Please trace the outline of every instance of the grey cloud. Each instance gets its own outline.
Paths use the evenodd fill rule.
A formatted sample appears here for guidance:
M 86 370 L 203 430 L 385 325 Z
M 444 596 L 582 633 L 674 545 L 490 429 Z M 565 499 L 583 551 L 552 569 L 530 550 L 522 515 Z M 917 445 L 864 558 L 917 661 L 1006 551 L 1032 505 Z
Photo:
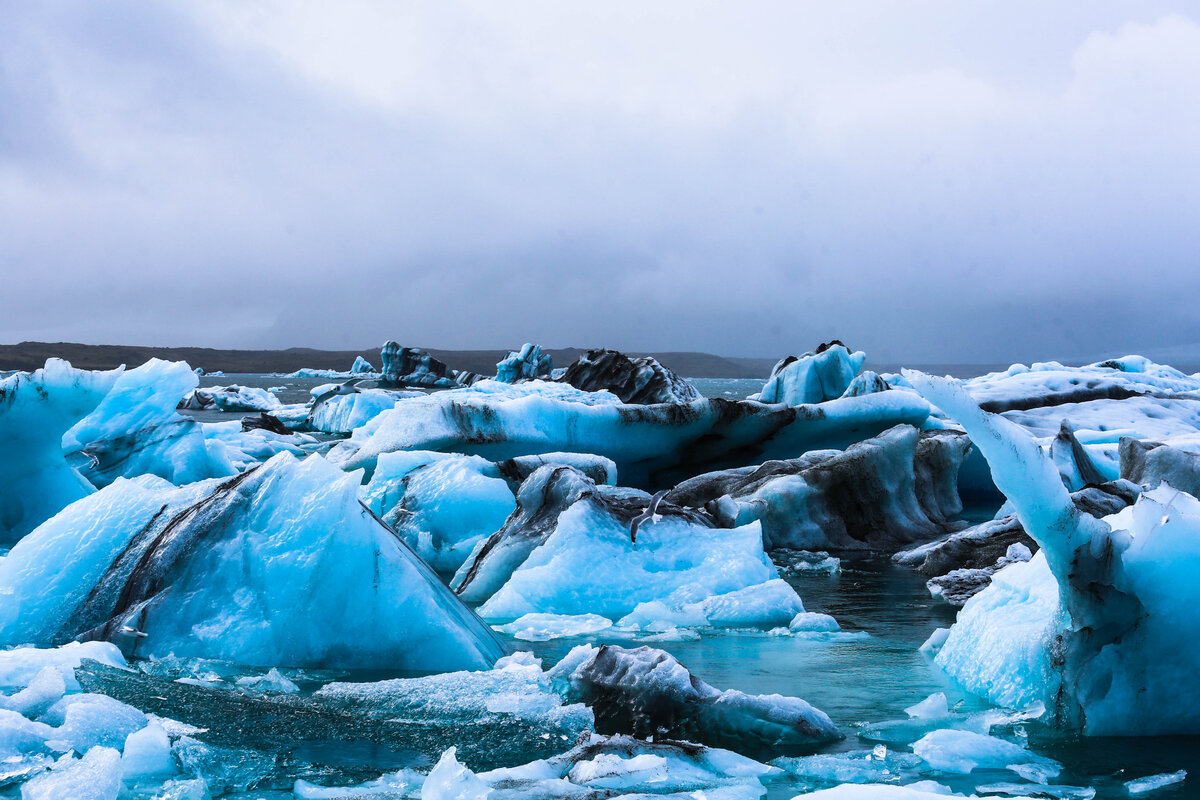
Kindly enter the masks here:
M 643 14 L 619 4 L 602 20 L 594 7 L 515 5 L 502 17 L 486 6 L 411 5 L 396 23 L 357 6 L 9 3 L 0 37 L 0 240 L 5 299 L 0 338 L 242 346 L 362 347 L 388 338 L 441 347 L 504 347 L 525 341 L 775 356 L 837 335 L 881 360 L 926 362 L 1079 357 L 1200 342 L 1193 304 L 1200 286 L 1200 104 L 1196 104 L 1200 26 L 1170 8 L 1103 3 L 1067 12 L 1034 5 L 928 3 L 867 14 L 786 4 L 749 4 L 741 18 L 727 6 L 687 4 L 697 18 L 672 26 L 667 5 Z

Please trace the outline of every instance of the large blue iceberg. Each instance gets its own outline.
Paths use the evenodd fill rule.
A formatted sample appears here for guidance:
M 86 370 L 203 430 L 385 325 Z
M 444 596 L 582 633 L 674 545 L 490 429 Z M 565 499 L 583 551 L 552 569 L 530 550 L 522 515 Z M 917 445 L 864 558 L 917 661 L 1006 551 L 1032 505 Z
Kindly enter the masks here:
M 964 426 L 989 463 L 996 483 L 1010 499 L 1023 526 L 1041 548 L 1032 561 L 1010 565 L 996 574 L 991 585 L 966 603 L 936 660 L 966 688 L 1002 705 L 1019 706 L 1041 703 L 1059 725 L 1097 735 L 1138 735 L 1200 732 L 1200 695 L 1190 678 L 1200 667 L 1200 581 L 1200 500 L 1166 484 L 1140 496 L 1135 504 L 1102 520 L 1077 508 L 1055 464 L 1028 433 L 1013 422 L 982 409 L 964 387 L 949 379 L 937 379 L 911 372 L 906 377 L 935 404 Z
M 225 481 L 213 480 L 176 488 L 152 476 L 119 481 L 72 505 L 19 542 L 0 564 L 0 591 L 7 599 L 0 611 L 0 644 L 31 642 L 49 646 L 77 638 L 110 640 L 141 656 L 194 655 L 248 664 L 408 669 L 426 671 L 487 667 L 504 652 L 493 633 L 439 582 L 435 574 L 399 538 L 358 502 L 359 475 L 343 473 L 316 455 L 301 462 L 286 452 Z
M 479 455 L 493 461 L 552 452 L 592 453 L 615 461 L 623 483 L 644 488 L 667 487 L 708 470 L 743 466 L 748 461 L 794 458 L 814 449 L 842 448 L 898 424 L 920 425 L 928 416 L 929 405 L 912 391 L 890 391 L 801 406 L 767 405 L 755 402 L 701 399 L 679 404 L 629 405 L 607 392 L 585 392 L 564 384 L 539 381 L 510 384 L 484 380 L 469 388 L 400 400 L 393 409 L 379 414 L 329 451 L 330 460 L 344 468 L 373 470 L 380 454 L 400 450 L 437 450 Z

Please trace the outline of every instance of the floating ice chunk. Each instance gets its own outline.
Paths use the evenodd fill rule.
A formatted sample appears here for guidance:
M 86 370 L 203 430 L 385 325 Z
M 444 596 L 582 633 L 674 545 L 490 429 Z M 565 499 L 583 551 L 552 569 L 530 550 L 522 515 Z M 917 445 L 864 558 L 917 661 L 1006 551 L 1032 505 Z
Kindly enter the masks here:
M 290 666 L 388 667 L 394 669 L 431 670 L 488 666 L 504 652 L 495 634 L 440 583 L 432 571 L 358 502 L 359 475 L 345 474 L 316 455 L 301 462 L 286 452 L 226 482 L 206 482 L 178 489 L 122 480 L 77 504 L 25 539 L 0 563 L 0 588 L 12 599 L 0 609 L 0 641 L 60 641 L 83 633 L 125 643 L 147 656 L 202 656 L 246 664 Z
M 78 691 L 80 687 L 74 676 L 74 671 L 84 659 L 94 660 L 112 667 L 127 668 L 126 662 L 118 648 L 109 642 L 71 642 L 57 648 L 45 649 L 30 647 L 19 647 L 0 651 L 0 688 L 9 689 L 33 688 L 34 681 L 44 680 L 41 673 L 49 667 L 59 671 L 65 690 Z M 38 683 L 42 688 L 48 684 Z
M 704 508 L 723 528 L 761 521 L 768 548 L 817 549 L 849 549 L 891 551 L 914 542 L 926 541 L 962 526 L 958 519 L 962 506 L 957 487 L 958 471 L 971 447 L 965 434 L 947 431 L 920 431 L 911 425 L 900 425 L 841 450 L 811 451 L 798 458 L 704 474 L 680 483 L 666 497 L 671 503 Z
M 68 464 L 60 446 L 65 432 L 97 407 L 119 378 L 121 371 L 95 372 L 73 369 L 67 361 L 49 359 L 44 367 L 32 373 L 19 372 L 0 379 L 0 499 L 0 546 L 14 542 L 71 503 L 90 494 L 94 488 Z
M 841 631 L 840 626 L 832 616 L 814 612 L 800 612 L 790 622 L 788 626 L 789 630 L 794 633 L 832 633 Z
M 464 383 L 469 383 L 477 377 L 472 373 L 459 373 L 425 351 L 417 348 L 399 346 L 395 341 L 387 341 L 381 351 L 382 364 L 381 369 L 382 378 L 387 386 L 401 386 L 452 387 L 459 384 L 460 380 Z
M 950 628 L 936 628 L 922 644 L 919 649 L 919 652 L 930 655 L 935 655 L 945 643 L 950 633 Z
M 253 411 L 270 412 L 280 408 L 283 404 L 274 394 L 265 389 L 232 384 L 227 386 L 215 386 L 196 389 L 192 396 L 184 399 L 184 408 L 203 408 L 214 406 L 220 411 L 229 413 Z
M 694 523 L 686 516 L 666 515 L 658 522 L 642 527 L 636 547 L 629 537 L 629 520 L 642 509 L 624 500 L 621 492 L 602 496 L 597 487 L 577 472 L 565 496 L 554 487 L 555 474 L 571 468 L 545 468 L 534 474 L 521 489 L 522 507 L 503 529 L 483 543 L 454 580 L 461 593 L 467 597 L 472 577 L 482 582 L 493 560 L 492 582 L 512 568 L 510 576 L 479 609 L 487 620 L 509 621 L 530 613 L 578 614 L 595 613 L 631 625 L 663 620 L 662 629 L 672 626 L 677 615 L 689 616 L 700 624 L 754 624 L 773 614 L 766 627 L 785 623 L 804 607 L 788 584 L 775 584 L 739 595 L 731 593 L 777 580 L 777 572 L 763 551 L 758 523 L 730 530 L 716 530 Z M 547 493 L 536 491 L 541 485 L 568 507 L 554 518 L 543 514 L 529 517 L 534 523 L 527 531 L 517 527 L 528 510 L 525 501 L 544 502 Z M 639 604 L 661 601 L 662 605 L 636 611 Z M 506 551 L 503 546 L 507 538 L 518 543 Z M 538 501 L 527 496 L 538 493 Z
M 1010 422 L 980 410 L 961 387 L 945 380 L 909 373 L 922 390 L 964 425 L 989 462 L 998 486 L 1012 498 L 1022 524 L 1042 548 L 1030 562 L 1012 564 L 995 575 L 992 585 L 967 603 L 937 660 L 965 687 L 1003 705 L 1020 706 L 1038 700 L 1056 712 L 1058 723 L 1092 734 L 1190 733 L 1200 729 L 1200 695 L 1176 677 L 1200 670 L 1200 648 L 1179 646 L 1179 642 L 1200 641 L 1200 585 L 1190 577 L 1200 572 L 1200 500 L 1166 486 L 1142 494 L 1134 505 L 1102 520 L 1080 510 L 1067 493 L 1054 466 L 1031 438 Z
M 856 783 L 887 783 L 918 777 L 923 760 L 914 754 L 892 751 L 883 748 L 882 753 L 871 750 L 842 753 L 821 754 L 799 758 L 783 757 L 773 760 L 771 764 L 804 781 L 811 788 L 831 784 Z
M 571 651 L 548 674 L 568 687 L 568 698 L 593 705 L 599 730 L 645 736 L 663 735 L 718 746 L 769 750 L 776 747 L 834 741 L 842 737 L 828 716 L 801 699 L 777 695 L 753 696 L 733 690 L 719 691 L 691 673 L 670 654 L 648 647 L 629 649 L 608 645 L 597 648 L 582 644 Z
M 366 359 L 361 356 L 357 356 L 351 368 L 350 372 L 355 375 L 368 374 L 373 374 L 377 372 L 373 366 Z
M 628 756 L 617 753 L 599 753 L 594 758 L 577 762 L 567 774 L 567 779 L 574 784 L 629 793 L 652 792 L 668 787 L 675 792 L 697 791 L 712 787 L 714 775 L 711 769 L 697 764 L 652 753 L 644 753 Z
M 573 636 L 590 635 L 612 627 L 612 621 L 605 617 L 593 614 L 571 615 L 545 614 L 527 614 L 508 624 L 493 627 L 498 631 L 512 636 L 517 639 L 535 642 Z
M 168 734 L 160 725 L 151 723 L 143 728 L 128 735 L 123 746 L 121 764 L 124 780 L 130 783 L 146 778 L 170 775 L 177 771 L 176 763 L 172 754 Z
M 989 794 L 997 794 L 1009 797 L 1020 795 L 1027 795 L 1038 798 L 1057 798 L 1061 800 L 1092 800 L 1096 795 L 1096 789 L 1089 787 L 1084 787 L 1064 785 L 1055 785 L 1040 783 L 1026 784 L 1008 783 L 995 783 L 977 786 L 977 791 Z
M 688 403 L 700 399 L 701 395 L 692 385 L 650 356 L 630 357 L 615 350 L 599 349 L 588 351 L 569 366 L 558 380 L 589 392 L 608 391 L 620 398 L 622 403 L 639 405 Z
M 236 684 L 240 688 L 256 692 L 268 692 L 293 694 L 299 691 L 299 687 L 285 676 L 276 668 L 271 668 L 266 675 L 258 676 L 247 676 L 237 679 Z
M 515 508 L 514 495 L 496 465 L 479 457 L 421 451 L 406 451 L 382 455 L 370 482 L 363 492 L 364 502 L 394 528 L 421 557 L 438 571 L 453 572 L 461 566 L 477 543 L 500 528 Z
M 779 567 L 781 573 L 794 575 L 810 572 L 826 572 L 832 575 L 841 571 L 841 560 L 823 551 L 812 552 L 803 550 L 795 551 L 785 548 L 773 548 L 772 553 L 772 560 L 776 562 Z
M 748 398 L 764 403 L 781 403 L 794 406 L 804 404 L 817 403 L 841 397 L 846 393 L 867 357 L 863 351 L 850 352 L 840 341 L 821 345 L 816 352 L 807 353 L 800 357 L 790 356 L 777 363 L 772 370 L 762 391 Z
M 229 475 L 234 472 L 220 452 L 210 452 L 200 423 L 175 412 L 181 398 L 196 387 L 197 380 L 187 363 L 153 359 L 121 374 L 99 406 L 64 435 L 61 445 L 67 454 L 83 454 L 87 461 L 82 473 L 94 485 L 102 488 L 121 476 L 156 475 L 176 484 Z
M 56 727 L 53 739 L 79 752 L 84 752 L 95 746 L 121 748 L 129 735 L 145 727 L 148 721 L 146 715 L 137 709 L 105 695 L 86 693 L 67 695 L 43 714 L 40 720 Z
M 725 593 L 711 595 L 695 602 L 685 602 L 698 593 L 695 584 L 684 585 L 663 599 L 639 603 L 632 612 L 618 620 L 618 627 L 660 631 L 683 627 L 697 628 L 706 627 L 769 629 L 782 624 L 789 624 L 805 614 L 799 597 L 790 585 L 781 579 L 775 578 L 762 583 Z M 819 624 L 824 629 L 828 624 L 822 620 Z
M 395 679 L 371 683 L 330 683 L 313 694 L 315 700 L 335 703 L 352 711 L 392 719 L 441 719 L 451 723 L 468 719 L 476 723 L 491 721 L 512 723 L 517 720 L 558 742 L 573 739 L 593 725 L 593 712 L 580 704 L 564 704 L 563 698 L 551 686 L 551 679 L 531 656 L 502 659 L 494 669 L 488 671 L 447 673 L 414 679 Z
M 293 786 L 293 795 L 300 800 L 347 800 L 351 798 L 378 797 L 382 800 L 417 800 L 422 796 L 421 792 L 427 776 L 412 769 L 402 769 L 386 774 L 377 779 L 356 786 L 342 787 L 323 787 L 304 780 L 297 780 Z
M 1173 773 L 1153 775 L 1125 782 L 1125 787 L 1130 795 L 1138 796 L 1152 792 L 1165 787 L 1181 783 L 1186 779 L 1187 773 L 1184 769 Z
M 977 769 L 1004 769 L 1014 765 L 1034 765 L 1046 767 L 1054 775 L 1062 768 L 1051 760 L 1037 755 L 1016 744 L 994 737 L 963 730 L 943 729 L 927 734 L 912 745 L 913 752 L 924 760 L 931 768 L 940 772 L 956 774 L 965 774 Z
M 701 638 L 700 633 L 694 630 L 686 628 L 670 628 L 658 633 L 639 637 L 639 642 L 650 643 L 665 643 L 689 641 L 694 641 Z
M 456 748 L 450 747 L 442 756 L 425 781 L 421 791 L 421 800 L 487 800 L 490 793 L 490 786 L 456 760 Z
M 12 710 L 31 718 L 36 718 L 52 705 L 62 698 L 66 691 L 66 685 L 61 671 L 53 666 L 45 666 L 26 687 L 10 697 L 0 696 L 0 708 Z
M 949 706 L 947 698 L 944 692 L 938 692 L 931 695 L 919 703 L 905 709 L 905 713 L 911 718 L 920 719 L 941 719 L 949 716 Z
M 760 779 L 776 771 L 768 766 L 728 751 L 688 744 L 640 741 L 627 736 L 592 736 L 561 755 L 519 767 L 482 773 L 478 777 L 494 789 L 488 800 L 515 798 L 587 798 L 620 792 L 620 797 L 666 796 L 679 799 L 704 797 L 710 800 L 751 800 L 765 793 Z
M 154 800 L 210 800 L 210 795 L 206 781 L 199 778 L 194 779 L 172 780 L 165 782 L 154 796 Z
M 0 709 L 0 760 L 19 757 L 23 754 L 38 754 L 46 751 L 48 742 L 54 739 L 55 729 L 43 722 L 29 720 L 15 711 Z
M 261 428 L 246 428 L 245 422 L 237 421 L 201 423 L 206 443 L 214 458 L 221 457 L 230 464 L 229 474 L 243 471 L 251 466 L 267 460 L 281 452 L 288 452 L 300 457 L 320 446 L 314 437 L 299 433 L 283 434 Z
M 517 351 L 508 353 L 497 365 L 496 381 L 508 383 L 515 383 L 522 380 L 549 378 L 554 369 L 552 355 L 544 353 L 538 344 L 526 343 Z
M 93 747 L 79 760 L 68 757 L 61 760 L 49 771 L 36 776 L 21 786 L 21 800 L 117 800 L 122 789 L 121 754 L 115 749 L 107 747 Z
M 355 388 L 349 393 L 327 394 L 331 389 L 339 388 L 340 384 L 327 384 L 313 389 L 314 402 L 311 407 L 299 406 L 304 412 L 302 419 L 292 421 L 293 407 L 289 406 L 284 415 L 292 426 L 329 433 L 346 434 L 366 424 L 385 411 L 393 409 L 399 401 L 409 398 L 426 396 L 421 392 L 384 389 Z
M 332 369 L 312 368 L 301 368 L 290 373 L 274 373 L 275 377 L 321 379 L 346 379 L 354 376 L 353 371 L 344 371 Z

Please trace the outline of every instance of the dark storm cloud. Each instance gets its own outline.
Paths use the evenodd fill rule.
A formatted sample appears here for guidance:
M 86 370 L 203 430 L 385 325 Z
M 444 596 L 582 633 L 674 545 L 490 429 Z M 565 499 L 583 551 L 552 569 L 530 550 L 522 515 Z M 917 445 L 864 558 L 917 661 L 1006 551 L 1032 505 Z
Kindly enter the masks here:
M 1166 4 L 1104 4 L 1046 9 L 1040 4 L 654 4 L 206 4 L 10 2 L 0 29 L 0 263 L 5 281 L 0 340 L 42 339 L 231 346 L 360 347 L 390 338 L 432 346 L 597 345 L 777 356 L 837 335 L 882 360 L 934 361 L 1082 358 L 1129 349 L 1177 348 L 1200 342 L 1194 298 L 1200 295 L 1200 25 Z

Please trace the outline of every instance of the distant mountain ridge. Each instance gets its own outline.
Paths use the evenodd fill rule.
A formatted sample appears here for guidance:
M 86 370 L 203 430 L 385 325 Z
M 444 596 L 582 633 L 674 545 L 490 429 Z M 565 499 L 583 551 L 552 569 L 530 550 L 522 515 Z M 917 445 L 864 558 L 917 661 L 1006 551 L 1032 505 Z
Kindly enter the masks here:
M 191 347 L 160 347 L 71 343 L 23 342 L 13 345 L 0 345 L 0 370 L 33 370 L 41 367 L 49 357 L 64 358 L 80 369 L 110 369 L 122 365 L 135 366 L 155 357 L 167 360 L 181 360 L 210 372 L 219 371 L 230 373 L 288 373 L 303 368 L 349 370 L 356 357 L 361 356 L 378 368 L 381 360 L 379 348 L 344 351 L 292 348 L 281 350 L 246 350 Z M 631 355 L 652 355 L 669 368 L 684 377 L 725 378 L 766 378 L 776 360 L 767 358 L 736 358 L 696 352 L 660 352 L 656 353 L 631 353 Z M 494 375 L 497 363 L 509 350 L 447 350 L 435 348 L 422 348 L 454 369 L 470 371 L 485 375 Z M 559 348 L 544 350 L 552 355 L 556 366 L 567 366 L 587 350 L 579 348 Z

